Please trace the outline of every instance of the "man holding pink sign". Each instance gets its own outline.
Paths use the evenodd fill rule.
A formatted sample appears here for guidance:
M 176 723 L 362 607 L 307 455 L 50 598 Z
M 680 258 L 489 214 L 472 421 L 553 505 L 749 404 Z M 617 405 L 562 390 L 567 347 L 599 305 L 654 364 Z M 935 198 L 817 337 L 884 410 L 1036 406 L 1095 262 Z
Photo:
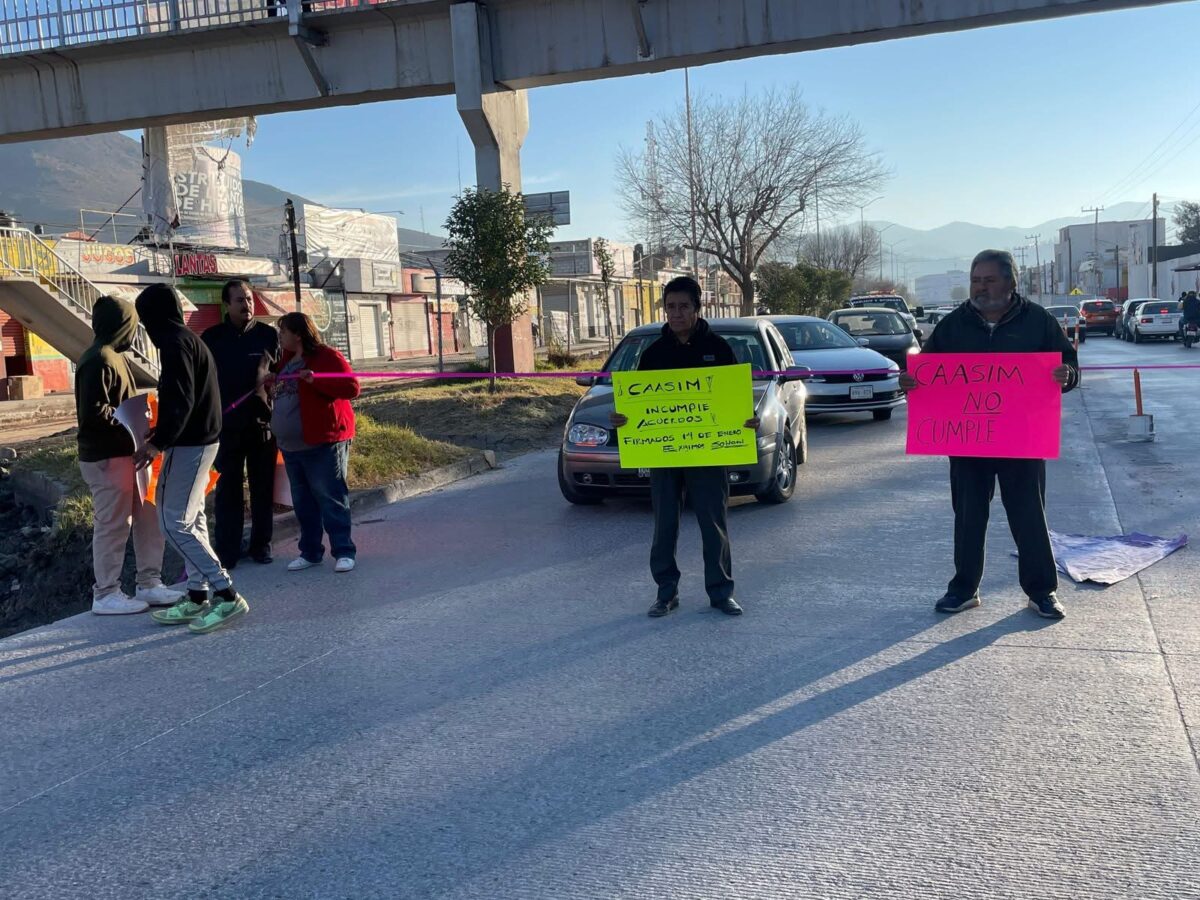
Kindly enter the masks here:
M 1015 261 L 1007 251 L 987 250 L 977 255 L 971 266 L 971 298 L 941 320 L 899 383 L 909 395 L 908 453 L 950 456 L 951 503 L 955 514 L 954 541 L 955 576 L 934 609 L 951 614 L 979 606 L 990 506 L 997 483 L 1019 554 L 1019 580 L 1032 608 L 1045 618 L 1060 619 L 1066 615 L 1056 595 L 1058 579 L 1045 513 L 1046 459 L 1059 456 L 1061 394 L 1079 385 L 1078 355 L 1053 315 L 1017 294 Z

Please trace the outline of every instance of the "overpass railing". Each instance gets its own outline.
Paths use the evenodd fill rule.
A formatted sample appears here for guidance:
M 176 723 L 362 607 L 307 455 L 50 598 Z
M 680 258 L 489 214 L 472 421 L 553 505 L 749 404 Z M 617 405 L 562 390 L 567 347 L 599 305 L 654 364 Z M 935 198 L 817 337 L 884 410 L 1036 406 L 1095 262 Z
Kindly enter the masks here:
M 303 14 L 334 12 L 386 3 L 391 0 L 0 0 L 0 56 L 49 50 L 61 47 L 220 26 L 239 25 L 288 17 L 287 2 L 301 2 Z

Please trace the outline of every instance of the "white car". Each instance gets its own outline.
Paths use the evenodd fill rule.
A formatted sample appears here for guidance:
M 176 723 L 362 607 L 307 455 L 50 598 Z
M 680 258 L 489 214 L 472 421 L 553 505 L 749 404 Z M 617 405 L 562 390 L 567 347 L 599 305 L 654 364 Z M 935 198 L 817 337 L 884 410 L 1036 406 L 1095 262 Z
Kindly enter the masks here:
M 796 366 L 815 372 L 837 373 L 804 377 L 807 388 L 806 413 L 870 412 L 876 421 L 888 420 L 895 408 L 905 404 L 905 397 L 899 388 L 900 367 L 882 354 L 862 346 L 841 328 L 826 320 L 813 316 L 766 316 L 783 336 Z
M 1136 344 L 1151 338 L 1173 339 L 1179 335 L 1182 318 L 1181 304 L 1177 301 L 1150 301 L 1142 304 L 1135 312 L 1130 321 L 1132 339 Z

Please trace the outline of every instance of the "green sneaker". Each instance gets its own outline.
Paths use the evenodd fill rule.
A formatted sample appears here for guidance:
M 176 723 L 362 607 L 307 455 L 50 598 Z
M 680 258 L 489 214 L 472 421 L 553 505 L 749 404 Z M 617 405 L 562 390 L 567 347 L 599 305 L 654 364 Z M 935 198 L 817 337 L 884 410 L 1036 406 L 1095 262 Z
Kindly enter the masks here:
M 210 608 L 200 617 L 189 624 L 189 631 L 198 634 L 202 634 L 211 632 L 246 614 L 249 608 L 245 599 L 239 593 L 234 601 L 224 601 L 212 604 Z
M 152 619 L 162 625 L 177 625 L 188 624 L 206 614 L 210 608 L 209 602 L 197 603 L 185 597 L 173 605 L 164 609 L 156 610 L 150 614 Z

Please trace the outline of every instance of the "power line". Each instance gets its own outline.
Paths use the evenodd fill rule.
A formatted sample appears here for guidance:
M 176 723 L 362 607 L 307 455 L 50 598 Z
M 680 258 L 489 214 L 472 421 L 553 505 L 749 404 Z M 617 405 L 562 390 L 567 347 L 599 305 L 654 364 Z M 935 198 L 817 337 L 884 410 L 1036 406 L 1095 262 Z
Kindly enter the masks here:
M 1200 108 L 1200 102 L 1198 102 L 1179 122 L 1171 132 L 1144 158 L 1128 173 L 1105 192 L 1097 198 L 1097 203 L 1108 199 L 1119 190 L 1126 190 L 1136 187 L 1138 183 L 1125 184 L 1125 182 L 1136 175 L 1142 167 L 1148 163 L 1153 157 L 1157 155 L 1168 142 Z

